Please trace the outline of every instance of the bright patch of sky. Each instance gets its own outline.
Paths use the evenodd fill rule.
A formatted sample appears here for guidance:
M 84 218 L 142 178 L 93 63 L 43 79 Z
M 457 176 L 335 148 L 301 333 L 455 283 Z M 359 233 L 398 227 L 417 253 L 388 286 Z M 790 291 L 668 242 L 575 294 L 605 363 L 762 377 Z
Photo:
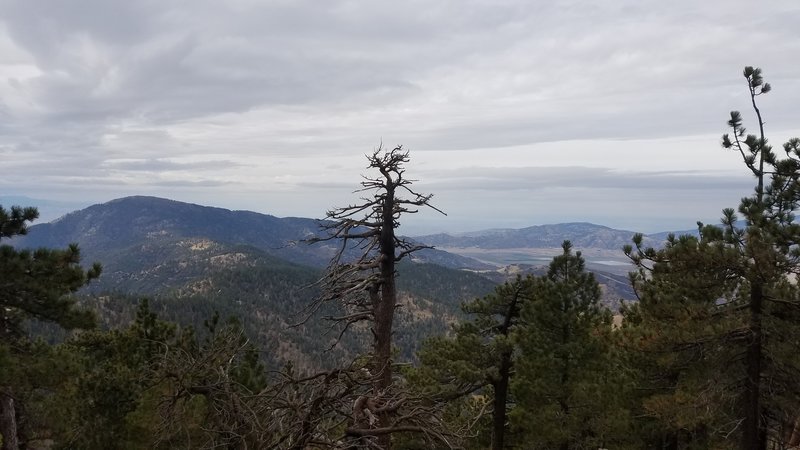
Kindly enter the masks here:
M 404 219 L 404 232 L 462 231 L 582 220 L 645 232 L 692 228 L 696 220 L 713 221 L 752 189 L 753 181 L 736 155 L 718 147 L 729 110 L 742 110 L 751 129 L 755 128 L 741 71 L 744 65 L 761 66 L 774 91 L 760 99 L 770 139 L 775 146 L 800 133 L 800 66 L 795 61 L 800 52 L 800 3 L 794 0 L 738 1 L 651 0 L 457 1 L 276 1 L 146 0 L 131 2 L 100 0 L 0 0 L 0 201 L 38 200 L 45 220 L 75 208 L 128 195 L 154 195 L 203 204 L 287 216 L 321 217 L 328 208 L 352 202 L 365 162 L 363 155 L 378 146 L 404 145 L 413 156 L 408 173 L 448 216 L 431 212 Z

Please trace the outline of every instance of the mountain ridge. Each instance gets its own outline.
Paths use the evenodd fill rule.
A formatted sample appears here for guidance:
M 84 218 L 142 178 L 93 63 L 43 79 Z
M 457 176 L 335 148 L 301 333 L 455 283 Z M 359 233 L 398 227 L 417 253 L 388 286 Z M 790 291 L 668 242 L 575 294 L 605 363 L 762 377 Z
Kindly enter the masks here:
M 473 247 L 491 249 L 531 248 L 559 248 L 564 240 L 570 240 L 576 248 L 598 248 L 610 250 L 620 250 L 622 246 L 629 243 L 636 232 L 627 230 L 622 230 L 587 222 L 569 222 L 565 223 L 537 225 L 517 229 L 509 228 L 482 230 L 464 233 L 440 233 L 429 235 L 416 236 L 413 238 L 430 245 L 445 247 L 457 247 L 466 248 Z M 660 240 L 644 234 L 645 244 L 657 245 Z
M 297 241 L 315 235 L 320 221 L 303 218 L 283 218 L 247 211 L 236 211 L 181 202 L 155 197 L 133 196 L 91 206 L 66 215 L 54 222 L 30 226 L 28 234 L 4 241 L 19 247 L 63 247 L 73 242 L 79 244 L 84 263 L 101 262 L 103 274 L 80 292 L 84 303 L 96 310 L 104 326 L 114 326 L 132 318 L 134 300 L 146 296 L 159 314 L 184 326 L 202 329 L 204 321 L 217 312 L 223 317 L 238 317 L 247 333 L 272 352 L 264 357 L 272 367 L 278 367 L 285 361 L 294 360 L 306 368 L 328 365 L 359 352 L 360 339 L 349 338 L 334 349 L 324 350 L 336 342 L 330 324 L 318 317 L 297 327 L 291 327 L 318 294 L 317 282 L 337 247 L 338 241 L 307 245 Z M 460 314 L 458 306 L 460 302 L 487 295 L 497 283 L 476 273 L 445 267 L 471 265 L 470 259 L 427 248 L 423 254 L 398 266 L 398 287 L 402 305 L 397 319 L 405 324 L 398 332 L 400 357 L 410 361 L 423 337 L 443 332 Z M 319 315 L 335 315 L 337 304 L 324 306 Z M 439 265 L 428 264 L 429 259 L 444 263 Z
M 320 220 L 298 217 L 280 218 L 272 215 L 207 206 L 150 196 L 132 196 L 94 205 L 69 213 L 52 222 L 30 226 L 28 234 L 4 242 L 20 247 L 62 247 L 74 242 L 80 246 L 83 262 L 99 261 L 104 267 L 104 274 L 83 293 L 93 297 L 108 327 L 131 314 L 131 300 L 96 300 L 102 298 L 146 296 L 171 320 L 197 327 L 214 311 L 234 317 L 242 317 L 244 326 L 265 345 L 277 345 L 280 349 L 273 364 L 297 355 L 298 349 L 314 349 L 313 336 L 322 336 L 326 332 L 319 323 L 308 323 L 303 329 L 286 328 L 314 297 L 313 285 L 338 248 L 335 241 L 306 245 L 301 241 L 322 232 Z M 556 250 L 549 248 L 532 260 L 527 255 L 501 251 L 498 259 L 482 262 L 468 254 L 462 256 L 441 250 L 423 249 L 398 267 L 398 285 L 402 306 L 398 317 L 405 325 L 398 333 L 403 359 L 413 358 L 414 347 L 423 335 L 442 333 L 461 314 L 458 307 L 461 302 L 486 295 L 499 283 L 519 275 L 540 275 Z M 586 236 L 594 233 L 594 242 L 609 236 L 634 234 L 584 222 L 561 225 L 533 226 L 520 230 L 496 229 L 487 234 L 494 240 L 513 239 L 518 232 L 527 234 L 524 245 L 545 244 L 560 247 L 565 231 Z M 594 265 L 588 260 L 587 267 L 595 273 L 602 286 L 604 303 L 615 308 L 621 299 L 632 299 L 633 295 L 622 274 L 606 271 L 607 267 Z M 338 351 L 313 357 L 304 356 L 305 364 L 310 367 L 316 357 L 322 362 L 346 356 L 359 342 L 351 341 Z M 607 257 L 575 245 L 591 258 Z M 482 240 L 484 232 L 474 232 L 464 239 Z M 452 239 L 448 234 L 442 234 L 442 239 Z M 483 249 L 475 256 L 485 256 Z
M 303 241 L 322 232 L 323 220 L 295 217 L 280 218 L 272 215 L 243 210 L 233 210 L 149 196 L 129 196 L 94 205 L 69 213 L 52 222 L 32 225 L 27 235 L 15 237 L 7 242 L 16 247 L 62 247 L 71 243 L 78 243 L 86 260 L 114 249 L 131 245 L 143 239 L 155 239 L 204 237 L 225 244 L 245 244 L 294 263 L 316 267 L 324 267 L 339 247 L 327 242 L 309 245 Z M 486 264 L 465 257 L 426 248 L 414 256 L 419 262 L 430 262 L 453 268 L 489 268 Z
M 621 248 L 618 244 L 626 245 L 637 232 L 584 221 L 576 221 L 535 225 L 518 228 L 493 228 L 470 231 L 432 233 L 412 236 L 413 239 L 429 245 L 445 247 L 463 247 L 478 246 L 484 248 L 559 248 L 564 239 L 570 239 L 576 248 L 601 248 L 617 250 Z M 218 218 L 237 216 L 244 218 L 258 229 L 265 224 L 279 231 L 277 239 L 262 239 L 256 243 L 259 248 L 278 251 L 289 242 L 297 243 L 300 235 L 307 237 L 317 234 L 324 220 L 294 216 L 281 217 L 247 210 L 210 206 L 146 195 L 133 195 L 91 205 L 85 208 L 72 211 L 49 222 L 32 225 L 30 228 L 40 234 L 34 241 L 45 246 L 63 245 L 63 239 L 49 239 L 42 236 L 48 228 L 72 221 L 78 216 L 104 208 L 117 206 L 160 207 L 173 206 L 182 210 L 199 209 L 212 213 Z M 642 233 L 647 244 L 656 245 L 664 240 L 670 234 L 698 234 L 696 229 Z M 24 245 L 26 238 L 18 238 L 12 245 Z M 301 263 L 310 263 L 297 255 L 288 259 L 301 259 Z M 85 248 L 87 243 L 77 242 Z M 228 241 L 238 241 L 232 236 Z M 302 229 L 303 233 L 298 234 L 297 229 Z

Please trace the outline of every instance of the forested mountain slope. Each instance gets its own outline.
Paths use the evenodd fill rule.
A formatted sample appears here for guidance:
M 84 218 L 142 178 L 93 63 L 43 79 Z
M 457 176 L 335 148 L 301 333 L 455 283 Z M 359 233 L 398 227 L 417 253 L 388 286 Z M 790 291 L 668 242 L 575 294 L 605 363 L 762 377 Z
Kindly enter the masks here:
M 103 265 L 103 275 L 82 292 L 99 312 L 103 325 L 111 327 L 130 323 L 139 298 L 151 297 L 151 307 L 166 319 L 198 328 L 217 311 L 222 318 L 237 317 L 249 334 L 266 352 L 265 359 L 275 365 L 291 358 L 301 366 L 330 365 L 361 350 L 353 336 L 332 350 L 338 333 L 322 318 L 335 312 L 324 309 L 300 326 L 290 326 L 305 320 L 304 310 L 317 293 L 315 283 L 335 249 L 334 243 L 307 244 L 297 241 L 317 233 L 318 221 L 301 218 L 280 218 L 256 213 L 207 207 L 150 197 L 128 197 L 71 213 L 55 222 L 32 226 L 28 235 L 15 238 L 12 243 L 18 247 L 63 247 L 74 241 L 80 245 L 84 263 L 99 262 Z M 427 249 L 420 257 L 401 266 L 398 278 L 404 306 L 399 317 L 403 323 L 398 332 L 401 358 L 410 359 L 425 336 L 445 332 L 458 314 L 460 303 L 489 293 L 496 283 L 477 274 L 426 263 L 428 257 L 441 264 L 486 266 L 462 257 Z
M 201 238 L 220 243 L 251 246 L 271 255 L 296 263 L 318 267 L 325 266 L 336 249 L 332 243 L 305 244 L 303 240 L 321 233 L 321 222 L 315 219 L 290 217 L 284 218 L 247 211 L 236 211 L 181 202 L 155 197 L 135 196 L 117 199 L 70 213 L 55 221 L 31 226 L 29 235 L 16 237 L 10 244 L 20 247 L 62 247 L 70 243 L 78 243 L 86 260 L 93 259 L 146 243 L 157 245 L 165 240 L 189 238 Z M 455 268 L 480 267 L 481 262 L 435 250 L 425 250 L 414 256 L 418 260 Z

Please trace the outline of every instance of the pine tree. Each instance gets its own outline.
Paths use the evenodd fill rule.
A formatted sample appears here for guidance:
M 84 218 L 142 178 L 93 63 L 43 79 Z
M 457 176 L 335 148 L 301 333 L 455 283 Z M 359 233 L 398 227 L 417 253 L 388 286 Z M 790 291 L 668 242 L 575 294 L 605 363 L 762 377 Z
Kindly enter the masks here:
M 732 132 L 723 136 L 722 147 L 737 152 L 756 180 L 755 193 L 742 199 L 738 209 L 744 222 L 743 227 L 733 209 L 724 209 L 721 228 L 699 224 L 700 240 L 674 239 L 662 250 L 642 248 L 640 235 L 635 238 L 635 248 L 626 249 L 641 270 L 634 280 L 646 294 L 639 312 L 644 320 L 662 329 L 667 327 L 665 319 L 681 315 L 686 310 L 683 335 L 661 335 L 674 358 L 683 359 L 693 351 L 700 355 L 675 366 L 674 376 L 678 382 L 685 380 L 684 386 L 692 386 L 691 378 L 713 361 L 717 375 L 706 399 L 715 412 L 729 415 L 727 427 L 706 427 L 703 433 L 729 439 L 737 436 L 741 450 L 765 450 L 771 443 L 780 446 L 790 441 L 800 404 L 796 381 L 800 376 L 800 363 L 796 355 L 800 303 L 794 276 L 800 268 L 800 226 L 795 222 L 800 190 L 800 139 L 792 139 L 783 146 L 785 156 L 780 158 L 768 143 L 756 98 L 771 91 L 771 86 L 763 81 L 760 68 L 746 67 L 744 73 L 758 126 L 758 134 L 746 134 L 739 111 L 731 112 L 728 124 Z
M 420 366 L 414 375 L 418 382 L 430 387 L 431 394 L 453 401 L 478 392 L 487 397 L 491 404 L 490 447 L 495 450 L 504 449 L 508 443 L 507 413 L 513 403 L 509 390 L 514 368 L 514 356 L 515 346 L 511 335 L 519 323 L 521 307 L 531 298 L 532 277 L 518 278 L 514 281 L 498 286 L 493 294 L 464 304 L 461 308 L 470 320 L 454 325 L 452 337 L 444 336 L 433 338 L 424 344 L 419 353 Z M 487 430 L 479 430 L 479 439 L 483 439 Z
M 55 395 L 63 405 L 60 409 L 60 429 L 54 429 L 53 439 L 59 448 L 79 448 L 89 450 L 113 448 L 128 449 L 151 447 L 155 441 L 160 419 L 157 405 L 162 399 L 165 377 L 155 369 L 166 348 L 177 340 L 177 327 L 173 324 L 161 321 L 150 311 L 148 300 L 140 301 L 133 323 L 124 328 L 109 330 L 89 330 L 73 337 L 54 349 L 70 356 L 77 366 Z
M 728 123 L 732 131 L 733 141 L 727 133 L 722 140 L 723 147 L 738 152 L 746 165 L 755 176 L 757 183 L 754 195 L 742 199 L 739 209 L 746 223 L 744 230 L 736 227 L 736 217 L 732 210 L 725 210 L 723 224 L 726 229 L 725 237 L 719 244 L 739 251 L 741 289 L 750 291 L 744 296 L 741 307 L 746 311 L 746 332 L 750 335 L 744 351 L 745 378 L 740 405 L 743 420 L 740 449 L 766 450 L 768 440 L 782 441 L 782 437 L 773 435 L 784 418 L 767 405 L 775 398 L 775 386 L 781 394 L 788 393 L 792 398 L 783 399 L 800 406 L 794 384 L 799 373 L 797 361 L 777 361 L 769 349 L 772 343 L 791 342 L 791 321 L 783 320 L 776 310 L 796 310 L 800 305 L 793 297 L 783 297 L 778 286 L 787 286 L 787 277 L 800 267 L 800 225 L 794 222 L 800 191 L 800 139 L 795 138 L 784 144 L 785 158 L 779 160 L 765 137 L 764 122 L 756 102 L 756 97 L 769 92 L 772 87 L 763 81 L 760 69 L 747 66 L 744 70 L 752 106 L 758 122 L 758 135 L 747 135 L 739 111 L 732 111 Z
M 516 405 L 512 413 L 512 422 L 522 435 L 527 448 L 564 450 L 602 447 L 624 438 L 624 432 L 617 428 L 618 423 L 624 423 L 624 410 L 615 406 L 615 372 L 609 340 L 612 319 L 609 310 L 600 304 L 601 290 L 593 275 L 585 271 L 585 263 L 580 252 L 573 253 L 571 243 L 565 240 L 562 254 L 553 258 L 546 276 L 536 278 L 531 290 L 532 298 L 521 309 L 521 325 L 514 331 L 519 347 L 515 373 L 512 384 Z
M 25 340 L 24 325 L 25 321 L 32 319 L 55 323 L 65 328 L 76 328 L 93 326 L 94 317 L 91 313 L 76 306 L 75 301 L 67 296 L 100 275 L 100 267 L 97 263 L 87 271 L 79 266 L 80 254 L 77 245 L 71 245 L 64 250 L 39 249 L 34 251 L 18 250 L 6 245 L 0 245 L 0 344 L 11 353 L 25 347 L 19 343 Z M 0 387 L 0 433 L 3 437 L 3 450 L 16 450 L 19 446 L 17 411 L 20 405 L 15 405 L 15 397 L 12 380 L 2 380 Z M 23 208 L 15 206 L 8 211 L 0 206 L 0 239 L 27 234 L 27 223 L 39 217 L 36 208 Z M 0 373 L 9 373 L 8 368 L 0 367 Z
M 637 424 L 639 436 L 650 446 L 673 449 L 703 447 L 734 430 L 737 422 L 731 416 L 734 400 L 730 394 L 738 378 L 729 370 L 736 354 L 730 350 L 730 340 L 742 337 L 739 319 L 722 314 L 721 305 L 735 300 L 737 292 L 728 269 L 729 264 L 720 264 L 722 260 L 735 261 L 736 254 L 714 244 L 722 231 L 714 226 L 700 229 L 700 237 L 685 235 L 678 238 L 670 236 L 662 249 L 641 249 L 642 236 L 635 236 L 636 254 L 629 246 L 626 251 L 638 266 L 638 270 L 630 275 L 639 301 L 623 308 L 624 322 L 619 336 L 629 364 L 636 372 L 636 416 L 640 418 Z
M 34 319 L 55 323 L 65 328 L 89 327 L 93 325 L 93 316 L 88 311 L 77 308 L 74 300 L 65 295 L 75 292 L 100 274 L 100 266 L 96 263 L 88 272 L 79 266 L 80 254 L 78 247 L 74 244 L 63 250 L 39 249 L 34 251 L 26 250 L 17 250 L 7 245 L 0 246 L 0 272 L 3 276 L 0 286 L 0 338 L 7 340 L 20 337 L 24 334 L 22 324 L 25 320 Z M 0 239 L 28 233 L 26 224 L 39 216 L 35 208 L 12 207 L 10 212 L 0 207 Z

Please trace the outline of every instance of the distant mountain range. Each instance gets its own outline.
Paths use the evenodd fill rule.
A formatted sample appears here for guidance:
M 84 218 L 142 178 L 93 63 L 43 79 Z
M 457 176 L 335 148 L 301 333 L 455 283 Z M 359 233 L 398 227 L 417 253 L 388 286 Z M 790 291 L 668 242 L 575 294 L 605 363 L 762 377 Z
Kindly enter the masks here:
M 156 292 L 194 276 L 186 261 L 196 260 L 204 255 L 219 261 L 223 254 L 242 253 L 262 261 L 273 260 L 317 268 L 325 267 L 338 247 L 332 241 L 308 246 L 303 240 L 321 233 L 321 222 L 314 219 L 293 217 L 281 218 L 265 214 L 203 206 L 155 197 L 136 196 L 119 199 L 72 212 L 52 222 L 32 226 L 28 235 L 11 240 L 12 245 L 23 247 L 62 247 L 70 243 L 79 243 L 85 261 L 101 261 L 107 269 L 99 288 L 146 293 Z M 631 242 L 634 232 L 588 223 L 564 223 L 515 229 L 492 229 L 467 233 L 418 236 L 412 239 L 445 250 L 427 249 L 414 254 L 414 262 L 436 264 L 447 268 L 473 270 L 498 282 L 510 273 L 532 272 L 536 266 L 546 265 L 566 238 L 577 249 L 583 251 L 591 269 L 599 274 L 599 279 L 614 279 L 613 285 L 622 286 L 618 279 L 630 270 L 620 248 Z M 153 261 L 161 261 L 159 278 L 136 274 L 148 270 Z M 658 245 L 666 238 L 667 232 L 645 236 L 645 244 Z M 170 261 L 180 261 L 181 270 L 175 269 L 170 276 L 165 271 Z M 611 294 L 630 298 L 630 292 L 610 289 Z
M 51 247 L 62 248 L 72 242 L 79 244 L 84 263 L 101 262 L 104 273 L 84 293 L 107 327 L 125 324 L 132 317 L 138 297 L 150 297 L 153 308 L 166 318 L 201 329 L 204 321 L 217 311 L 224 317 L 238 317 L 253 338 L 259 341 L 262 348 L 274 349 L 267 357 L 276 366 L 288 358 L 306 367 L 335 362 L 353 353 L 359 344 L 359 339 L 350 338 L 329 352 L 327 346 L 333 344 L 336 333 L 319 316 L 298 327 L 289 327 L 304 318 L 303 311 L 316 295 L 315 282 L 337 248 L 334 242 L 310 245 L 301 241 L 320 232 L 319 221 L 303 218 L 282 218 L 251 212 L 208 207 L 151 197 L 127 197 L 73 212 L 53 222 L 31 226 L 28 234 L 3 242 L 25 248 Z M 479 261 L 427 248 L 399 268 L 398 286 L 403 304 L 397 319 L 404 325 L 396 331 L 402 358 L 409 359 L 424 337 L 445 332 L 458 315 L 460 302 L 486 295 L 494 289 L 496 282 L 473 272 L 456 269 L 493 267 Z M 321 311 L 320 316 L 336 312 L 332 306 Z
M 307 244 L 302 241 L 321 233 L 321 223 L 315 219 L 291 217 L 283 218 L 247 211 L 236 211 L 181 202 L 155 197 L 135 196 L 122 198 L 73 212 L 49 223 L 33 225 L 29 234 L 12 240 L 12 245 L 23 247 L 62 247 L 70 243 L 78 243 L 86 259 L 101 258 L 111 252 L 144 242 L 161 242 L 185 238 L 203 238 L 222 244 L 251 246 L 268 254 L 294 263 L 316 267 L 324 267 L 337 249 L 334 243 Z M 482 263 L 463 257 L 434 250 L 425 250 L 414 255 L 418 262 L 432 262 L 450 268 L 485 267 Z
M 52 222 L 31 226 L 28 234 L 4 242 L 19 247 L 63 247 L 71 243 L 79 243 L 85 263 L 98 261 L 105 267 L 102 277 L 88 290 L 108 327 L 130 319 L 137 296 L 153 297 L 155 309 L 168 318 L 197 327 L 215 311 L 242 318 L 245 326 L 267 348 L 274 347 L 273 363 L 305 354 L 307 366 L 347 356 L 359 342 L 350 340 L 340 350 L 319 353 L 321 342 L 329 340 L 318 320 L 293 329 L 288 327 L 315 295 L 313 284 L 338 248 L 333 241 L 308 246 L 303 240 L 321 233 L 320 221 L 307 218 L 283 218 L 252 212 L 202 206 L 159 198 L 138 196 L 122 198 L 70 213 Z M 398 282 L 404 307 L 400 309 L 398 340 L 403 358 L 411 358 L 421 336 L 445 332 L 459 314 L 459 303 L 490 293 L 496 284 L 518 274 L 540 274 L 565 239 L 571 240 L 576 249 L 582 250 L 603 288 L 605 301 L 612 306 L 621 298 L 634 298 L 624 275 L 628 269 L 620 250 L 635 233 L 587 223 L 569 223 L 517 229 L 489 230 L 455 235 L 443 234 L 414 237 L 416 241 L 449 251 L 426 249 L 400 267 Z M 655 235 L 644 238 L 648 244 L 657 245 L 664 237 Z
M 444 233 L 414 237 L 419 241 L 438 247 L 448 247 L 494 249 L 533 248 L 559 248 L 564 240 L 570 240 L 576 249 L 592 249 L 620 250 L 625 244 L 630 244 L 635 231 L 621 230 L 585 222 L 576 222 L 533 226 L 520 229 L 491 229 L 466 233 L 450 234 Z M 645 235 L 644 240 L 645 245 L 657 246 L 666 239 L 669 232 Z M 677 232 L 677 234 L 690 233 L 686 232 Z
M 321 232 L 321 222 L 315 219 L 294 217 L 281 218 L 265 214 L 204 206 L 149 196 L 134 196 L 114 200 L 69 213 L 51 222 L 33 225 L 31 234 L 14 240 L 13 245 L 28 247 L 44 246 L 57 247 L 73 242 L 78 243 L 86 255 L 137 242 L 143 238 L 166 237 L 205 237 L 216 242 L 250 245 L 270 254 L 296 263 L 314 266 L 324 266 L 334 250 L 331 245 L 306 245 L 302 241 Z M 442 233 L 412 237 L 416 241 L 437 247 L 497 249 L 530 248 L 559 248 L 564 239 L 569 239 L 576 249 L 595 249 L 618 250 L 631 242 L 634 231 L 622 230 L 585 222 L 576 222 L 533 226 L 519 229 L 491 229 L 462 233 Z M 427 250 L 418 255 L 419 262 L 431 262 L 451 268 L 489 268 L 474 260 Z M 645 235 L 645 244 L 658 246 L 671 231 Z M 696 230 L 671 232 L 678 234 L 696 234 Z
M 582 222 L 532 226 L 520 229 L 491 229 L 466 233 L 449 234 L 443 233 L 414 237 L 419 241 L 448 252 L 479 260 L 485 263 L 506 268 L 511 271 L 536 272 L 536 268 L 547 264 L 559 252 L 563 242 L 568 239 L 577 251 L 581 251 L 587 262 L 587 268 L 596 273 L 598 279 L 606 288 L 606 302 L 613 305 L 618 298 L 630 300 L 635 297 L 627 280 L 627 274 L 634 268 L 621 249 L 632 242 L 635 231 L 614 229 L 606 226 Z M 697 234 L 697 230 L 643 234 L 643 245 L 660 247 L 669 234 Z

